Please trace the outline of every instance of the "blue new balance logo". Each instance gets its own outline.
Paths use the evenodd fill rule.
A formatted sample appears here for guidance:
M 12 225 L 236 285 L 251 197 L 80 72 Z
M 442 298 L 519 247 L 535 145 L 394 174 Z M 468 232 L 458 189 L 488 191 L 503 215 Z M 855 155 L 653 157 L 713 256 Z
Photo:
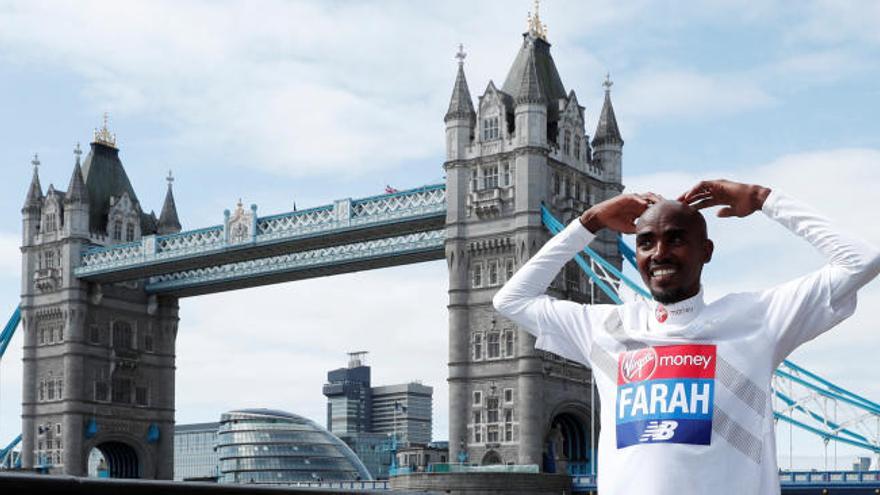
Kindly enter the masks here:
M 675 430 L 678 426 L 678 421 L 665 420 L 663 421 L 652 421 L 648 422 L 644 431 L 640 437 L 638 442 L 659 441 L 665 441 L 670 439 L 675 435 Z

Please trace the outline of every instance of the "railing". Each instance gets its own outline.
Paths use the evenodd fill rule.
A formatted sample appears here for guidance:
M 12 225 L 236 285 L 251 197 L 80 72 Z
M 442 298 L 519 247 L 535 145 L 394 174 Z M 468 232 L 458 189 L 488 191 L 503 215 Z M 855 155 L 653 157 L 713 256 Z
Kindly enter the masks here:
M 104 247 L 92 247 L 82 254 L 80 267 L 76 269 L 76 276 L 87 276 L 91 274 L 147 264 L 155 261 L 182 258 L 221 251 L 227 247 L 276 242 L 280 240 L 288 240 L 357 227 L 387 223 L 430 215 L 437 215 L 446 212 L 446 184 L 436 184 L 398 192 L 353 200 L 349 199 L 339 200 L 329 205 L 264 217 L 256 218 L 252 228 L 248 228 L 245 238 L 230 239 L 228 214 L 224 224 L 170 235 L 146 236 L 137 242 Z
M 785 471 L 780 473 L 780 482 L 784 485 L 815 484 L 820 484 L 824 486 L 839 484 L 880 484 L 880 471 Z

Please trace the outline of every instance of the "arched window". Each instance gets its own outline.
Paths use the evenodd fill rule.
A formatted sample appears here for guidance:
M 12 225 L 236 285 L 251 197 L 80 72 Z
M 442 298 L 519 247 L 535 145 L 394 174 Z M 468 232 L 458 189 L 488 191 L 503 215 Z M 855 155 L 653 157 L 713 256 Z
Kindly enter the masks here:
M 581 143 L 579 138 L 578 138 L 574 140 L 574 155 L 576 159 L 576 160 L 580 160 L 581 156 Z
M 129 242 L 134 241 L 135 237 L 135 227 L 133 223 L 127 223 L 126 226 L 126 231 L 125 238 L 126 242 Z
M 563 151 L 565 155 L 570 155 L 571 143 L 571 134 L 570 130 L 567 130 L 564 132 Z

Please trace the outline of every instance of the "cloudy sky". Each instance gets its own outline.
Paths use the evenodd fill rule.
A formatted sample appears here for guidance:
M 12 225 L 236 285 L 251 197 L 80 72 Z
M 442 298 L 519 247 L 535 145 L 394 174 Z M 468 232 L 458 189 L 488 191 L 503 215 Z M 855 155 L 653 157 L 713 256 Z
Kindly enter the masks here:
M 425 1 L 103 2 L 0 2 L 0 212 L 0 310 L 11 313 L 19 294 L 20 209 L 31 174 L 31 156 L 40 153 L 42 183 L 67 188 L 76 142 L 87 144 L 104 111 L 109 112 L 124 163 L 144 208 L 160 210 L 167 170 L 174 169 L 177 206 L 185 229 L 216 224 L 239 197 L 265 214 L 377 193 L 387 184 L 402 188 L 443 181 L 443 119 L 455 74 L 455 52 L 460 41 L 467 48 L 466 73 L 475 99 L 492 79 L 500 85 L 519 47 L 529 0 L 430 2 Z M 628 188 L 676 195 L 698 179 L 724 176 L 786 189 L 834 218 L 842 226 L 880 245 L 875 199 L 880 187 L 880 65 L 880 4 L 872 1 L 751 2 L 747 1 L 678 2 L 549 0 L 541 7 L 562 81 L 586 107 L 588 134 L 594 131 L 606 70 L 614 79 L 613 97 L 624 140 L 624 181 Z M 446 271 L 442 261 L 182 300 L 178 342 L 177 421 L 215 421 L 223 410 L 246 406 L 278 407 L 322 421 L 326 402 L 320 391 L 327 370 L 344 364 L 347 350 L 368 350 L 375 384 L 420 380 L 435 389 L 435 439 L 447 438 Z M 709 222 L 718 249 L 704 280 L 709 297 L 772 285 L 819 267 L 823 261 L 809 246 L 758 214 L 750 219 Z M 796 352 L 792 359 L 852 389 L 880 400 L 880 372 L 875 363 L 880 331 L 871 314 L 880 304 L 880 282 L 862 292 L 859 311 L 850 320 Z M 0 366 L 0 444 L 20 430 L 21 336 L 17 337 Z M 802 456 L 823 454 L 821 442 L 805 438 L 793 447 Z

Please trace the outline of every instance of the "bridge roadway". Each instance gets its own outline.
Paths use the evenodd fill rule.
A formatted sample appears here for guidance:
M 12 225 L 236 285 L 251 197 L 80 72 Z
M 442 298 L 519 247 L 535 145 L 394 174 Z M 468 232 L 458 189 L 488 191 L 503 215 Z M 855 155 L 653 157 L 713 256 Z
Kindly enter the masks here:
M 75 275 L 81 279 L 99 283 L 109 283 L 133 280 L 146 280 L 145 290 L 151 293 L 187 296 L 280 282 L 439 259 L 444 257 L 446 206 L 446 184 L 438 184 L 366 198 L 338 200 L 329 205 L 257 218 L 255 205 L 248 211 L 241 207 L 232 214 L 227 211 L 224 224 L 162 236 L 147 236 L 136 242 L 106 246 L 92 246 L 83 252 Z

